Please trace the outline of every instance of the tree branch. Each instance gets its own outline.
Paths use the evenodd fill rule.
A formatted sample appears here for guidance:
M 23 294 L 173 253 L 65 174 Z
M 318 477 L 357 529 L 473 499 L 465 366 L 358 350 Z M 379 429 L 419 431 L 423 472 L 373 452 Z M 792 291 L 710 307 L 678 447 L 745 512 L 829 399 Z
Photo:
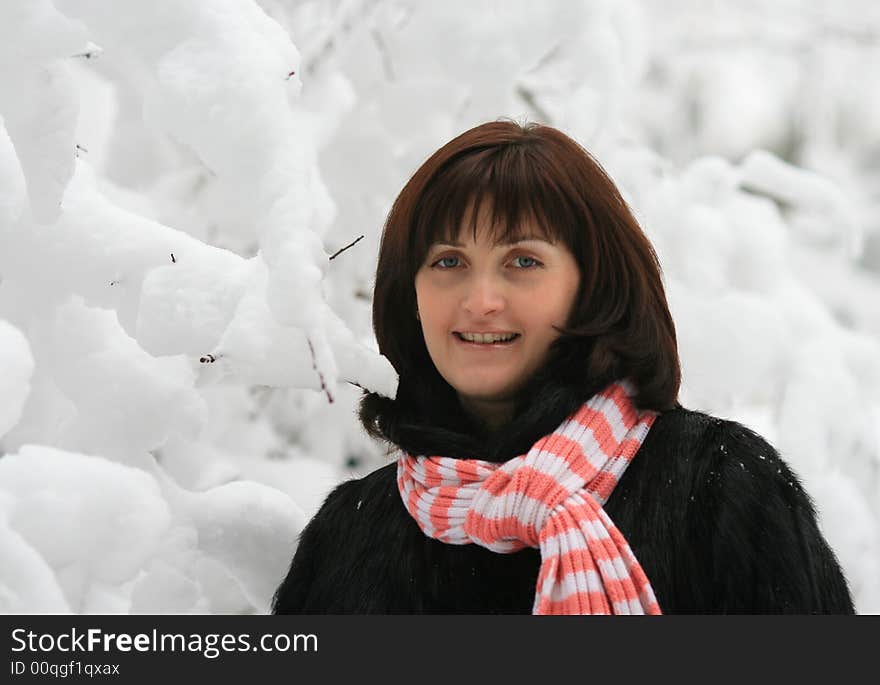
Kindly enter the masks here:
M 341 253 L 347 249 L 348 249 L 365 237 L 366 236 L 362 235 L 349 244 L 340 249 L 328 258 L 332 260 Z
M 307 341 L 310 351 L 312 359 L 312 365 L 319 378 L 320 382 L 321 388 L 326 395 L 330 404 L 335 401 L 326 385 L 323 375 L 318 368 L 314 348 L 311 340 L 307 335 Z

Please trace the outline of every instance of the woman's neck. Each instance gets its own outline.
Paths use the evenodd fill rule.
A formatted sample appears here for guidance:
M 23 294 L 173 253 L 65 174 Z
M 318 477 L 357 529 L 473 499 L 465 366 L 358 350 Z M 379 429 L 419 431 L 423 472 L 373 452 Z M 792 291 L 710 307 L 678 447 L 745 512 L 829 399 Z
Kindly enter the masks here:
M 494 433 L 505 427 L 513 418 L 515 407 L 515 401 L 503 400 L 496 401 L 488 400 L 484 401 L 463 398 L 459 395 L 459 400 L 465 411 L 475 417 L 487 426 L 490 432 Z

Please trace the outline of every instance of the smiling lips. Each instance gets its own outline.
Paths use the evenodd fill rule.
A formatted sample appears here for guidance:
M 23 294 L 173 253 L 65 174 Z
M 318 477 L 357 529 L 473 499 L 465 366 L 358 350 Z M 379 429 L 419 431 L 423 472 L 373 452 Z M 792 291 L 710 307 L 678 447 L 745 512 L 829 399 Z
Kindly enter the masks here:
M 459 340 L 473 344 L 488 345 L 502 345 L 511 342 L 521 336 L 517 333 L 482 333 L 460 332 L 453 333 Z

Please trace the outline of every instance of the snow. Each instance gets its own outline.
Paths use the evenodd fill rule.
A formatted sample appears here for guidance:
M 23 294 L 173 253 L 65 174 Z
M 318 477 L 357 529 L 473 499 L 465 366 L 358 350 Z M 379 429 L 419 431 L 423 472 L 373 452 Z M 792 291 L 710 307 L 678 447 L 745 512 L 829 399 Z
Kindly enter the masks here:
M 843 241 L 850 255 L 857 255 L 860 249 L 861 240 L 857 222 L 850 208 L 852 204 L 835 184 L 817 174 L 796 168 L 762 149 L 750 153 L 742 163 L 742 186 L 773 197 L 790 205 L 810 209 L 824 215 L 822 221 L 811 221 L 803 220 L 793 223 L 795 227 L 804 230 L 810 229 L 814 240 L 823 240 L 827 242 Z
M 96 0 L 10 0 L 0 10 L 0 612 L 263 613 L 289 562 L 301 529 L 337 482 L 387 463 L 384 448 L 368 439 L 356 419 L 359 386 L 393 396 L 398 382 L 389 362 L 377 353 L 370 316 L 370 297 L 381 228 L 390 204 L 411 173 L 437 147 L 473 124 L 500 117 L 550 121 L 583 143 L 616 180 L 658 252 L 678 333 L 684 376 L 680 401 L 687 406 L 742 421 L 769 439 L 804 482 L 863 613 L 880 613 L 880 272 L 877 140 L 880 98 L 866 79 L 880 60 L 876 44 L 855 39 L 868 26 L 880 32 L 880 11 L 866 1 L 845 12 L 799 0 L 783 5 L 697 7 L 685 0 L 538 4 L 463 0 L 443 3 L 123 0 L 109 8 Z M 364 238 L 332 261 L 328 257 L 363 234 Z
M 680 322 L 677 328 L 680 355 L 683 361 L 682 373 L 687 382 L 689 401 L 702 406 L 713 404 L 717 409 L 731 404 L 736 400 L 760 403 L 768 400 L 784 377 L 789 336 L 783 319 L 779 317 L 777 303 L 749 292 L 732 292 L 721 294 L 686 291 L 679 295 L 677 286 L 668 290 L 674 320 Z M 719 357 L 725 360 L 723 365 L 718 364 Z
M 9 611 L 63 610 L 66 602 L 74 613 L 127 610 L 206 611 L 227 607 L 267 611 L 277 577 L 284 572 L 305 516 L 289 497 L 275 489 L 253 482 L 235 481 L 194 494 L 142 470 L 114 463 L 104 458 L 28 444 L 0 461 L 0 500 L 4 534 L 1 542 L 10 552 L 4 559 L 0 610 Z M 34 576 L 29 581 L 22 578 L 25 567 Z
M 82 26 L 63 18 L 49 0 L 38 0 L 33 3 L 5 3 L 0 12 L 0 41 L 3 45 L 0 61 L 0 75 L 5 85 L 0 91 L 0 109 L 6 130 L 12 138 L 28 187 L 28 194 L 34 216 L 41 223 L 50 223 L 58 217 L 62 194 L 73 172 L 76 142 L 74 136 L 78 112 L 78 94 L 72 81 L 70 69 L 62 61 L 84 43 L 85 36 Z M 41 40 L 31 39 L 39 33 Z
M 22 332 L 4 320 L 0 319 L 0 397 L 4 398 L 0 408 L 0 438 L 21 420 L 22 412 L 30 391 L 30 382 L 34 368 L 34 359 L 27 339 Z
M 64 355 L 46 359 L 60 390 L 77 406 L 77 416 L 68 429 L 66 443 L 84 451 L 100 454 L 126 450 L 147 451 L 159 447 L 172 434 L 196 435 L 206 417 L 203 403 L 194 389 L 195 376 L 191 364 L 182 356 L 150 356 L 121 328 L 115 315 L 107 310 L 89 307 L 74 296 L 58 308 L 45 336 L 53 341 L 63 341 Z M 138 392 L 132 393 L 130 388 L 138 388 Z
M 40 553 L 31 546 L 14 530 L 9 527 L 4 518 L 0 523 L 0 554 L 5 562 L 0 567 L 0 611 L 10 614 L 45 613 L 71 613 L 69 605 L 59 584 L 55 573 Z
M 223 566 L 236 581 L 249 604 L 260 611 L 267 611 L 277 585 L 277 579 L 282 577 L 290 562 L 291 550 L 295 548 L 296 537 L 306 522 L 303 513 L 290 497 L 275 489 L 253 482 L 235 481 L 211 489 L 202 493 L 180 493 L 180 507 L 195 527 L 200 552 Z
M 170 523 L 171 514 L 155 480 L 141 471 L 115 464 L 103 458 L 77 454 L 42 446 L 25 445 L 16 454 L 6 454 L 0 462 L 0 481 L 4 497 L 4 513 L 9 526 L 21 535 L 53 569 L 69 569 L 78 566 L 95 580 L 109 583 L 125 581 L 154 553 Z

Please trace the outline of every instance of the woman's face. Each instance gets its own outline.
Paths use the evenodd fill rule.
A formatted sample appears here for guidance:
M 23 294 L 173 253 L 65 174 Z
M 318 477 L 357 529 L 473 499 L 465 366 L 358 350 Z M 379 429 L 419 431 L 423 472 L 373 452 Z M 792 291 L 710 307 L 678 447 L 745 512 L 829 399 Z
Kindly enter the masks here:
M 559 335 L 554 326 L 566 326 L 579 285 L 580 273 L 574 257 L 564 245 L 551 243 L 540 237 L 540 232 L 524 225 L 526 239 L 513 244 L 492 244 L 487 237 L 482 212 L 475 242 L 471 230 L 463 230 L 455 243 L 434 243 L 417 273 L 415 281 L 419 316 L 427 349 L 440 375 L 456 390 L 463 405 L 496 429 L 512 416 L 517 393 L 544 362 L 551 344 Z

